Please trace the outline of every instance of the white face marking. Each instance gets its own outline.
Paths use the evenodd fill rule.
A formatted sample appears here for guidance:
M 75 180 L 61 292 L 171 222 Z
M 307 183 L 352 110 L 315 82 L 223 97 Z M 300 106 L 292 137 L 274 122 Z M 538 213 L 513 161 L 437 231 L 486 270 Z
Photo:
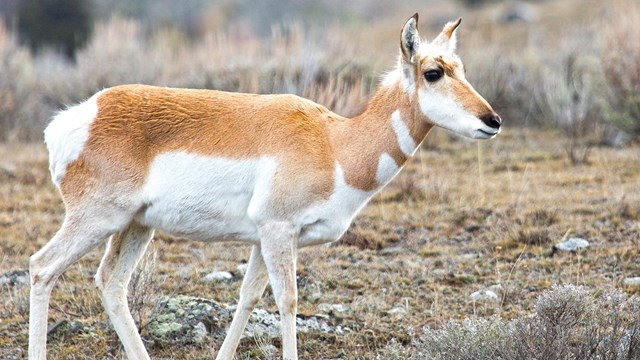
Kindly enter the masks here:
M 419 104 L 423 113 L 433 124 L 470 138 L 481 139 L 486 139 L 494 137 L 499 131 L 484 124 L 480 119 L 468 112 L 459 104 L 449 97 L 444 96 L 431 89 L 419 89 Z
M 408 156 L 412 156 L 417 148 L 417 146 L 414 140 L 411 136 L 410 132 L 404 121 L 401 119 L 399 110 L 395 110 L 392 115 L 392 126 L 396 135 L 397 140 L 400 148 L 403 153 Z
M 378 162 L 378 166 L 376 176 L 376 180 L 379 187 L 386 185 L 399 171 L 400 169 L 393 158 L 387 153 L 383 153 L 380 157 Z
M 89 128 L 96 117 L 98 112 L 97 98 L 104 90 L 97 93 L 84 102 L 58 113 L 44 131 L 44 137 L 49 153 L 50 170 L 54 184 L 59 187 L 64 176 L 68 165 L 78 159 L 88 138 Z

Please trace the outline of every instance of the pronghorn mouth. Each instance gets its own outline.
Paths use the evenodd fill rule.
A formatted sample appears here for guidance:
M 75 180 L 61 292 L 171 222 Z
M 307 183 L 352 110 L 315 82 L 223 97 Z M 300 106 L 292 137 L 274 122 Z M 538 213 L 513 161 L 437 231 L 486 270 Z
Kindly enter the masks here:
M 480 129 L 476 130 L 488 136 L 494 136 L 498 134 L 499 132 L 499 130 L 497 130 L 494 132 L 490 132 Z

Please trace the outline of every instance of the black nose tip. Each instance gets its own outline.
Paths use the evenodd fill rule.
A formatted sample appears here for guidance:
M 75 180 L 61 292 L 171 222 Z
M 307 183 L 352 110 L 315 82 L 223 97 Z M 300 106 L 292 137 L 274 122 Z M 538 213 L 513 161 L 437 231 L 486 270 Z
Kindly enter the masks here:
M 499 129 L 501 125 L 502 121 L 499 115 L 498 115 L 494 113 L 490 113 L 492 114 L 488 114 L 481 117 L 481 121 L 482 121 L 488 126 L 492 128 Z

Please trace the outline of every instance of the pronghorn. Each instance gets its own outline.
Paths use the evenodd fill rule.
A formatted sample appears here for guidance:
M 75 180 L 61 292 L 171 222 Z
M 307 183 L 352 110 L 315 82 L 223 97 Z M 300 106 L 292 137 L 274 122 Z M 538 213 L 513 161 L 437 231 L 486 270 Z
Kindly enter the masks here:
M 291 95 L 256 95 L 204 90 L 173 89 L 139 85 L 125 85 L 102 90 L 83 103 L 57 114 L 45 131 L 52 179 L 64 199 L 66 214 L 62 226 L 49 243 L 30 258 L 30 282 L 29 359 L 45 359 L 47 318 L 50 292 L 60 274 L 82 256 L 108 239 L 106 251 L 95 277 L 106 310 L 129 359 L 149 359 L 127 305 L 127 285 L 156 228 L 179 237 L 205 241 L 240 241 L 253 245 L 246 274 L 242 283 L 238 306 L 217 359 L 232 359 L 249 317 L 269 281 L 281 316 L 284 359 L 297 359 L 296 334 L 297 293 L 296 270 L 297 248 L 337 241 L 366 202 L 398 173 L 434 125 L 474 139 L 491 139 L 499 133 L 502 120 L 466 80 L 461 60 L 455 55 L 456 30 L 462 20 L 448 23 L 432 42 L 422 42 L 417 31 L 417 13 L 402 27 L 398 67 L 387 74 L 363 114 L 351 119 L 344 118 L 311 101 Z

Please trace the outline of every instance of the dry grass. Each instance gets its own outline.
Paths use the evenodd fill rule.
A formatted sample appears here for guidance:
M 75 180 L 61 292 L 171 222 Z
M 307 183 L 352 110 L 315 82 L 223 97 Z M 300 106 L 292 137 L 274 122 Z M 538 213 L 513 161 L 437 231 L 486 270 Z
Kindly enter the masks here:
M 329 319 L 352 329 L 343 336 L 316 334 L 299 334 L 301 358 L 371 359 L 392 340 L 409 345 L 412 332 L 419 336 L 425 326 L 438 328 L 446 322 L 474 315 L 482 317 L 495 315 L 508 320 L 533 312 L 537 297 L 554 284 L 574 284 L 596 289 L 609 284 L 620 288 L 623 277 L 640 275 L 640 228 L 637 222 L 640 197 L 636 186 L 640 182 L 639 151 L 637 147 L 620 150 L 594 147 L 591 164 L 572 167 L 565 158 L 559 135 L 554 133 L 508 129 L 494 141 L 477 144 L 437 131 L 430 135 L 428 143 L 402 173 L 358 217 L 349 232 L 370 242 L 364 245 L 348 243 L 348 237 L 334 245 L 302 249 L 299 259 L 300 314 L 315 314 L 319 303 L 346 304 L 354 311 Z M 48 178 L 46 154 L 42 145 L 1 145 L 0 178 L 0 273 L 27 268 L 29 255 L 46 243 L 60 224 L 64 209 Z M 240 280 L 210 286 L 199 279 L 209 270 L 233 270 L 248 258 L 249 248 L 239 245 L 207 245 L 157 236 L 151 249 L 156 252 L 138 278 L 141 283 L 151 282 L 151 301 L 132 300 L 140 309 L 137 316 L 143 323 L 157 297 L 167 294 L 197 295 L 225 303 L 236 303 Z M 50 322 L 79 320 L 92 330 L 49 341 L 50 356 L 63 359 L 109 358 L 122 352 L 108 322 L 92 280 L 103 250 L 98 248 L 69 270 L 53 292 Z M 4 289 L 0 309 L 0 357 L 21 353 L 27 342 L 27 289 L 13 287 Z M 550 256 L 551 245 L 568 233 L 587 238 L 593 246 L 585 253 Z M 179 349 L 150 347 L 152 358 L 175 358 L 193 359 L 208 357 L 209 349 L 194 346 Z M 469 297 L 470 293 L 500 283 L 504 290 L 499 303 L 474 303 Z M 254 340 L 242 341 L 238 358 L 264 358 Z M 276 311 L 271 294 L 258 305 Z M 423 194 L 406 184 L 407 180 L 422 184 Z M 406 308 L 406 314 L 388 313 L 393 306 Z M 280 347 L 279 340 L 258 339 L 262 348 L 267 342 Z M 484 173 L 479 174 L 478 149 Z M 221 345 L 216 341 L 210 345 L 215 349 Z M 400 199 L 397 192 L 409 191 Z

